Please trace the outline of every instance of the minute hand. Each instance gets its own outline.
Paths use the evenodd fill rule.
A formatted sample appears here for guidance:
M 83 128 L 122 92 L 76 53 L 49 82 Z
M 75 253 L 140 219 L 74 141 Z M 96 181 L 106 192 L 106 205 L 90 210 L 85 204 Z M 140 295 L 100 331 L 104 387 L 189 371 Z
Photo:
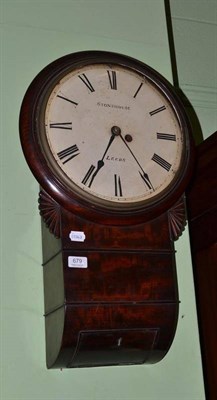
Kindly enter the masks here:
M 141 171 L 139 171 L 140 175 L 144 181 L 148 188 L 154 190 L 154 188 L 150 180 L 148 175 L 143 169 L 141 165 L 135 156 L 131 149 L 128 145 L 126 141 L 124 139 L 122 135 L 120 135 L 121 138 L 124 143 L 128 149 L 131 154 L 138 165 L 140 167 Z

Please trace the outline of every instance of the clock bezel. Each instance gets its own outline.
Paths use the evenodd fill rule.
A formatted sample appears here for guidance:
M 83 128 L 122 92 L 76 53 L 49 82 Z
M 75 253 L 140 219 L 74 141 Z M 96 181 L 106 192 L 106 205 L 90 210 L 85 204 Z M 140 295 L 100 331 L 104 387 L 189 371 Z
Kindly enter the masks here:
M 20 115 L 20 134 L 23 151 L 30 168 L 42 188 L 56 201 L 64 208 L 79 216 L 90 220 L 107 224 L 125 225 L 138 223 L 153 219 L 167 210 L 174 204 L 183 193 L 190 178 L 193 164 L 192 150 L 191 127 L 184 106 L 177 95 L 172 85 L 156 71 L 147 65 L 139 61 L 124 55 L 109 52 L 99 51 L 87 51 L 77 53 L 69 54 L 56 60 L 43 69 L 35 78 L 28 88 L 23 100 Z M 71 70 L 75 68 L 81 68 L 95 64 L 99 64 L 118 65 L 132 70 L 145 76 L 157 86 L 160 88 L 173 108 L 179 120 L 179 123 L 183 132 L 185 150 L 182 159 L 179 171 L 175 180 L 159 195 L 149 201 L 145 201 L 138 204 L 117 209 L 111 201 L 111 207 L 105 206 L 104 202 L 99 199 L 93 201 L 92 196 L 86 195 L 82 197 L 82 190 L 74 191 L 66 186 L 54 172 L 48 162 L 41 148 L 40 137 L 40 111 L 53 88 L 57 82 Z

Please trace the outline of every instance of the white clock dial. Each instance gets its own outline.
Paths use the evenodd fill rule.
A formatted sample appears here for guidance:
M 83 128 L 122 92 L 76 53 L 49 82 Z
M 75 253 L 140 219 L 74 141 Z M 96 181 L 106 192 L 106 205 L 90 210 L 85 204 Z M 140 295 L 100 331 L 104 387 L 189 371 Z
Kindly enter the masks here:
M 72 190 L 97 202 L 102 202 L 105 206 L 122 207 L 132 206 L 152 201 L 167 189 L 178 176 L 183 154 L 183 134 L 176 111 L 162 89 L 148 78 L 133 70 L 117 65 L 95 64 L 86 66 L 80 69 L 75 69 L 62 78 L 53 89 L 45 106 L 45 129 L 42 138 L 42 147 L 50 164 L 58 177 Z

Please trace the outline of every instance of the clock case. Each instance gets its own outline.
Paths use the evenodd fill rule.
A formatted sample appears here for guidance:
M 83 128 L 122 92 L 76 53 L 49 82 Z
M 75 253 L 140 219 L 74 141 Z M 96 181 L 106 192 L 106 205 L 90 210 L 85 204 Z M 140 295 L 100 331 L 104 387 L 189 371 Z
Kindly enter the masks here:
M 181 235 L 186 222 L 185 206 L 183 194 L 192 173 L 193 161 L 193 153 L 189 122 L 183 106 L 171 85 L 153 69 L 131 58 L 113 53 L 91 51 L 72 54 L 55 61 L 45 68 L 34 80 L 27 91 L 22 104 L 20 116 L 20 133 L 23 152 L 30 167 L 41 187 L 39 198 L 39 207 L 42 218 L 43 269 L 44 283 L 46 346 L 47 367 L 52 368 L 155 363 L 163 358 L 172 344 L 177 324 L 179 303 L 174 246 L 173 242 Z M 185 137 L 185 149 L 178 178 L 167 190 L 151 202 L 141 204 L 138 208 L 119 210 L 94 204 L 66 187 L 52 171 L 41 150 L 38 136 L 40 125 L 37 116 L 46 94 L 50 92 L 57 79 L 73 66 L 82 66 L 96 63 L 118 64 L 140 71 L 159 85 L 177 112 Z M 69 268 L 69 257 L 80 259 L 87 258 L 87 268 Z M 85 240 L 80 242 L 71 240 L 71 231 L 81 232 Z

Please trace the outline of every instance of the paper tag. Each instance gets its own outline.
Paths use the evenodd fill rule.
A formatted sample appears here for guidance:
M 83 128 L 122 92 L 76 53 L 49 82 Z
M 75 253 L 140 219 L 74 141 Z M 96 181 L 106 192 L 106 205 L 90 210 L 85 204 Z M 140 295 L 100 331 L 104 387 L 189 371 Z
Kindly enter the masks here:
M 88 266 L 88 262 L 87 257 L 71 256 L 69 256 L 68 259 L 68 267 L 73 268 L 87 268 Z
M 84 241 L 86 237 L 84 233 L 85 232 L 79 231 L 71 231 L 69 235 L 70 240 L 73 241 L 80 242 L 84 242 Z

